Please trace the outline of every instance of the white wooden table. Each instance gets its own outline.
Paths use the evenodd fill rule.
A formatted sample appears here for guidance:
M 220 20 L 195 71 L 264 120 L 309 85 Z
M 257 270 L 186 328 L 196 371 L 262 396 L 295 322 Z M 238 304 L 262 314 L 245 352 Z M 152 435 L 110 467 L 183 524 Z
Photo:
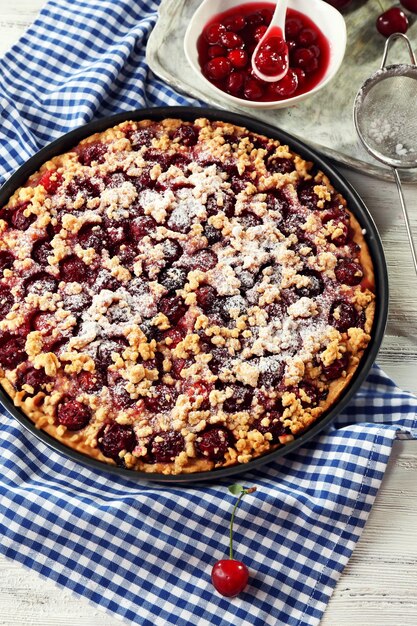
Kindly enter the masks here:
M 376 502 L 360 541 L 348 565 L 342 575 L 322 621 L 322 626 L 349 626 L 353 623 L 370 626 L 415 626 L 417 622 L 417 441 L 400 441 L 395 443 L 391 461 Z M 384 183 L 348 170 L 342 170 L 365 200 L 379 228 L 385 248 L 389 271 L 391 293 L 389 323 L 378 361 L 388 374 L 403 388 L 417 392 L 417 279 L 413 270 L 398 199 L 394 184 Z M 115 626 L 120 622 L 64 591 L 57 589 L 51 582 L 42 580 L 34 573 L 13 562 L 0 557 L 0 626 Z M 44 3 L 43 0 L 0 0 L 0 55 L 9 48 L 33 20 Z M 407 186 L 406 191 L 412 225 L 417 238 L 417 187 Z

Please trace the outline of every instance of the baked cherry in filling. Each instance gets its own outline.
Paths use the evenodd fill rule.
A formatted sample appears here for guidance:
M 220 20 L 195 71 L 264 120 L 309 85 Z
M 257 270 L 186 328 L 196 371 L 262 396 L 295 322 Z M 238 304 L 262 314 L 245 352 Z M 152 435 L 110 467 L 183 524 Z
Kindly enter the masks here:
M 137 470 L 160 473 L 196 472 L 250 461 L 293 440 L 332 407 L 349 382 L 370 339 L 374 310 L 372 263 L 358 222 L 325 175 L 279 142 L 230 124 L 197 119 L 193 123 L 169 119 L 161 121 L 127 122 L 82 142 L 75 149 L 48 162 L 0 210 L 0 377 L 5 390 L 36 424 L 67 445 L 102 461 Z M 226 28 L 206 32 L 215 47 L 224 47 L 235 76 L 244 60 L 239 45 L 240 20 L 234 18 Z M 301 33 L 309 48 L 309 32 Z M 262 28 L 262 21 L 244 27 Z
M 85 427 L 90 420 L 91 414 L 89 407 L 75 400 L 65 400 L 57 405 L 57 420 L 59 424 L 65 426 L 69 431 L 78 430 Z
M 230 431 L 223 427 L 213 427 L 209 428 L 201 434 L 196 437 L 196 450 L 198 454 L 212 461 L 222 461 L 230 445 L 232 444 Z
M 127 452 L 131 452 L 134 448 L 136 444 L 136 439 L 132 427 L 113 422 L 102 427 L 98 434 L 98 446 L 105 457 L 111 458 L 118 462 L 121 460 L 120 454 L 124 451 Z

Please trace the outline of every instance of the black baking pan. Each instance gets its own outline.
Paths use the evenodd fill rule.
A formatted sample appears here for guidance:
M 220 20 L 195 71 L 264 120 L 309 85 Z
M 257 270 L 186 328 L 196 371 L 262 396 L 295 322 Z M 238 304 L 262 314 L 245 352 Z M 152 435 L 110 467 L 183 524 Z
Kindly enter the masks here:
M 64 135 L 41 150 L 16 171 L 0 190 L 0 207 L 6 203 L 15 190 L 24 184 L 30 175 L 37 171 L 46 161 L 73 148 L 83 139 L 97 132 L 101 132 L 129 119 L 136 120 L 148 119 L 159 120 L 169 117 L 191 121 L 198 117 L 206 117 L 211 120 L 220 120 L 245 127 L 254 132 L 278 139 L 281 143 L 286 144 L 306 160 L 311 161 L 328 176 L 333 185 L 346 199 L 350 209 L 362 226 L 374 265 L 375 275 L 376 309 L 371 341 L 350 383 L 336 404 L 315 424 L 292 442 L 270 453 L 244 464 L 192 474 L 171 475 L 151 474 L 108 465 L 69 448 L 41 430 L 37 429 L 31 421 L 19 408 L 15 407 L 10 397 L 0 388 L 0 400 L 3 405 L 22 425 L 43 442 L 52 448 L 77 462 L 81 463 L 96 471 L 110 473 L 114 475 L 140 481 L 154 481 L 166 483 L 187 483 L 219 479 L 246 472 L 286 455 L 313 438 L 334 420 L 339 413 L 344 409 L 366 378 L 379 350 L 385 330 L 388 312 L 388 281 L 387 268 L 383 249 L 377 228 L 363 201 L 354 189 L 328 160 L 321 156 L 302 142 L 283 131 L 263 122 L 259 122 L 251 118 L 222 110 L 207 108 L 183 107 L 162 107 L 125 112 L 94 121 Z

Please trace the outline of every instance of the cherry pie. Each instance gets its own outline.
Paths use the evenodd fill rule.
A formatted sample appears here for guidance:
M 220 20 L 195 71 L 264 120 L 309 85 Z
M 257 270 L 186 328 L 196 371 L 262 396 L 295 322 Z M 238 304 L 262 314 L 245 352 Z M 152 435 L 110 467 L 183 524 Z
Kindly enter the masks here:
M 192 123 L 168 119 L 156 121 L 126 122 L 83 141 L 71 151 L 44 164 L 0 211 L 0 376 L 3 387 L 35 425 L 63 443 L 101 461 L 143 471 L 170 474 L 196 472 L 250 461 L 295 439 L 335 403 L 353 375 L 370 340 L 375 305 L 373 265 L 360 226 L 326 176 L 281 143 L 228 123 L 197 119 Z

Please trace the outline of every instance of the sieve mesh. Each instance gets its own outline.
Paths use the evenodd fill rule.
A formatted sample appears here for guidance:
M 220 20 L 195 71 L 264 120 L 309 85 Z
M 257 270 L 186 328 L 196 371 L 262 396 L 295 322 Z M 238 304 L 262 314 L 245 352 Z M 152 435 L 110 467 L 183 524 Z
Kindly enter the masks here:
M 396 167 L 405 168 L 417 167 L 417 68 L 412 66 L 392 66 L 378 72 L 364 85 L 357 99 L 356 106 L 356 125 L 363 141 L 372 152 L 375 157 L 389 165 Z

